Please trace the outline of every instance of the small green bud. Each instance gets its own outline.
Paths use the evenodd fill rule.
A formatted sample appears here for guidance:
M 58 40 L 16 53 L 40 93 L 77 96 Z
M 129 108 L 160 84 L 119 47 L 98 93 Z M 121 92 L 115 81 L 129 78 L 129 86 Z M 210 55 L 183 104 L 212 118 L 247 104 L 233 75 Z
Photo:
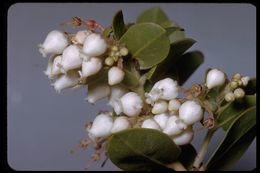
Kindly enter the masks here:
M 126 56 L 128 53 L 128 49 L 124 47 L 125 48 L 121 48 L 120 50 L 120 54 L 123 56 Z
M 115 52 L 119 50 L 118 46 L 113 46 L 112 45 L 111 50 Z
M 245 93 L 243 89 L 241 88 L 236 88 L 238 89 L 234 90 L 234 94 L 235 98 L 240 99 L 238 98 L 243 98 L 245 95 Z
M 230 92 L 228 92 L 225 96 L 225 100 L 228 102 L 233 102 L 235 100 L 235 96 L 234 93 Z
M 238 82 L 236 81 L 232 81 L 230 84 L 230 88 L 232 89 L 236 89 L 238 86 Z
M 238 80 L 242 79 L 241 78 L 241 75 L 239 73 L 235 73 L 237 74 L 233 75 L 233 79 Z
M 114 59 L 111 57 L 107 57 L 105 60 L 105 64 L 109 66 L 112 66 L 114 63 Z

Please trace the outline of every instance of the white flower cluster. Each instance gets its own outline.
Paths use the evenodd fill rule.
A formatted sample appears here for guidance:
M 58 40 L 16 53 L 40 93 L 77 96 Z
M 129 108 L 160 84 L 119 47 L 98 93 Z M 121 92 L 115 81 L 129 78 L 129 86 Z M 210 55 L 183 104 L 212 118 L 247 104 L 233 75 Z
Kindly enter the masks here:
M 64 89 L 69 88 L 76 86 L 79 82 L 81 80 L 88 78 L 88 77 L 98 73 L 102 68 L 105 61 L 104 58 L 105 54 L 108 50 L 109 47 L 105 39 L 99 33 L 95 33 L 89 30 L 85 30 L 79 31 L 75 34 L 71 34 L 71 36 L 60 31 L 54 30 L 49 33 L 43 43 L 39 45 L 39 50 L 43 57 L 45 57 L 48 55 L 52 55 L 49 60 L 47 68 L 44 73 L 51 79 L 57 78 L 52 85 L 58 93 L 59 92 Z M 111 67 L 108 72 L 108 84 L 112 86 L 120 83 L 124 78 L 124 71 L 117 66 L 112 66 L 115 61 L 110 64 Z M 117 56 L 124 56 L 128 53 L 126 48 L 120 49 L 122 53 Z
M 170 136 L 177 145 L 184 145 L 189 143 L 192 141 L 194 133 L 192 129 L 192 125 L 197 122 L 201 120 L 203 116 L 203 111 L 201 107 L 197 102 L 193 101 L 186 101 L 183 103 L 177 99 L 178 93 L 178 87 L 177 82 L 169 78 L 166 78 L 155 83 L 153 87 L 150 92 L 145 94 L 147 99 L 145 101 L 153 106 L 152 113 L 155 114 L 153 117 L 145 120 L 142 125 L 142 128 L 146 128 L 157 129 Z

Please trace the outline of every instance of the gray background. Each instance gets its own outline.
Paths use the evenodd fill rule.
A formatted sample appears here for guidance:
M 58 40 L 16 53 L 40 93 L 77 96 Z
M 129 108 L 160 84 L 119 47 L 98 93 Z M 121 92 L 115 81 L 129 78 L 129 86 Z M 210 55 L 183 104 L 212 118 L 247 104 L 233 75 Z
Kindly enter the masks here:
M 60 94 L 55 93 L 54 89 L 50 86 L 50 80 L 41 72 L 46 69 L 47 59 L 42 58 L 36 46 L 42 42 L 49 31 L 59 28 L 60 23 L 75 16 L 94 19 L 105 26 L 110 25 L 113 14 L 119 9 L 123 10 L 125 22 L 134 21 L 143 10 L 150 7 L 159 6 L 174 20 L 186 29 L 186 35 L 198 41 L 192 48 L 202 50 L 205 55 L 205 62 L 184 85 L 188 87 L 194 82 L 202 82 L 205 70 L 209 67 L 216 67 L 222 69 L 230 76 L 237 72 L 245 75 L 256 76 L 256 8 L 249 4 L 188 4 L 178 3 L 174 4 L 130 3 L 37 3 L 20 3 L 12 5 L 8 12 L 8 163 L 14 170 L 83 170 L 93 150 L 90 148 L 72 155 L 69 151 L 75 146 L 80 139 L 86 137 L 86 133 L 84 129 L 84 122 L 93 120 L 96 113 L 100 110 L 110 109 L 106 104 L 106 100 L 99 101 L 94 107 L 83 100 L 87 92 L 85 87 L 75 90 L 66 90 Z M 255 140 L 243 157 L 233 166 L 232 170 L 249 170 L 256 167 L 256 145 Z M 100 168 L 100 163 L 93 165 L 92 170 L 119 170 L 109 161 L 104 168 Z M 205 132 L 196 135 L 192 143 L 198 149 Z M 210 149 L 211 152 L 223 133 L 219 131 L 212 142 Z

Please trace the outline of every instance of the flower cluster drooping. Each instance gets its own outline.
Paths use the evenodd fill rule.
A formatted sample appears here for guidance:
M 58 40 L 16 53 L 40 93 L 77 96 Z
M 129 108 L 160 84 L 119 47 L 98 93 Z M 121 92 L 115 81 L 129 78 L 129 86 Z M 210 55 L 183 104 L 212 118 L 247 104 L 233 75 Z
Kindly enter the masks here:
M 99 159 L 101 151 L 104 147 L 102 145 L 107 139 L 111 135 L 130 128 L 143 128 L 154 129 L 166 134 L 173 140 L 176 145 L 184 145 L 188 144 L 192 141 L 194 134 L 193 125 L 203 119 L 205 110 L 211 114 L 212 109 L 205 105 L 205 100 L 200 100 L 199 96 L 202 88 L 206 90 L 205 94 L 216 88 L 221 88 L 220 100 L 224 100 L 228 102 L 243 98 L 245 95 L 243 88 L 248 85 L 250 78 L 239 74 L 235 74 L 230 82 L 227 78 L 227 75 L 218 69 L 213 69 L 209 70 L 206 76 L 206 82 L 202 85 L 196 85 L 195 89 L 197 94 L 191 94 L 185 98 L 179 97 L 181 91 L 177 81 L 168 77 L 155 82 L 150 90 L 146 92 L 142 83 L 143 77 L 139 69 L 135 69 L 134 73 L 138 73 L 139 83 L 138 88 L 133 89 L 127 86 L 123 82 L 126 77 L 123 60 L 128 54 L 128 49 L 113 39 L 106 37 L 92 29 L 80 30 L 75 34 L 70 34 L 56 30 L 50 32 L 42 44 L 39 44 L 39 50 L 43 57 L 49 56 L 47 68 L 44 72 L 49 78 L 56 81 L 51 84 L 58 93 L 67 88 L 74 88 L 81 85 L 88 85 L 88 94 L 85 100 L 92 104 L 103 98 L 108 98 L 108 103 L 114 111 L 110 112 L 101 111 L 92 122 L 87 123 L 86 128 L 89 139 L 82 141 L 81 146 L 85 147 L 90 143 L 94 144 L 96 150 L 92 157 L 94 161 Z M 106 80 L 90 85 L 91 80 L 95 80 L 96 76 L 101 71 L 106 72 Z M 190 94 L 194 91 L 189 90 Z M 206 99 L 206 96 L 201 98 Z

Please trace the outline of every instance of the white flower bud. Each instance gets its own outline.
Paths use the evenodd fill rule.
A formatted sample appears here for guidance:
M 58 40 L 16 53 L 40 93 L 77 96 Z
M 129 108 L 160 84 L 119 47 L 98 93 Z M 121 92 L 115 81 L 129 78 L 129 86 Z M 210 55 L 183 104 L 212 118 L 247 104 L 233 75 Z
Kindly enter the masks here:
M 153 114 L 160 114 L 166 112 L 168 107 L 168 103 L 166 101 L 162 100 L 158 100 L 158 102 L 157 100 L 153 106 L 152 111 Z
M 68 70 L 69 70 L 81 67 L 82 63 L 82 58 L 80 56 L 80 50 L 78 46 L 74 45 L 71 45 L 69 46 L 63 51 L 61 65 L 60 63 L 61 68 L 65 74 Z
M 248 82 L 249 82 L 250 78 L 249 76 L 244 76 L 246 77 L 242 77 L 241 79 L 243 86 L 247 86 Z
M 107 44 L 106 41 L 102 38 L 100 34 L 93 33 L 89 35 L 88 35 L 84 42 L 83 48 L 83 52 L 89 56 L 93 57 L 94 56 L 99 56 L 103 54 L 103 52 L 104 54 L 107 48 Z
M 113 121 L 112 117 L 108 114 L 104 113 L 100 113 L 102 114 L 97 115 L 93 122 L 91 129 L 89 131 L 90 136 L 94 137 L 95 138 L 102 137 L 106 137 L 110 135 L 112 133 L 110 132 L 113 125 Z
M 187 125 L 183 122 L 184 121 L 180 119 L 175 115 L 171 115 L 173 116 L 170 116 L 163 131 L 164 133 L 169 135 L 169 136 L 181 134 L 179 133 L 183 132 L 183 130 L 187 128 Z
M 57 56 L 56 58 L 55 56 L 53 63 L 51 71 L 51 75 L 54 76 L 60 74 L 61 74 L 61 70 L 59 66 L 60 62 L 61 64 L 62 57 L 61 56 Z
M 225 74 L 221 71 L 217 69 L 213 69 L 211 70 L 207 73 L 206 82 L 206 86 L 210 89 L 211 89 L 215 87 L 223 85 L 225 81 Z
M 234 94 L 235 98 L 240 99 L 238 98 L 243 98 L 245 95 L 245 93 L 243 89 L 242 88 L 238 88 L 234 90 Z
M 240 80 L 241 79 L 241 75 L 239 73 L 235 73 L 237 74 L 234 74 L 232 78 L 236 81 Z
M 91 58 L 90 59 L 86 61 L 87 60 L 83 60 L 82 67 L 82 71 L 79 71 L 79 73 L 82 79 L 83 78 L 88 77 L 97 73 L 101 70 L 102 66 L 102 62 L 100 58 L 93 57 Z
M 169 111 L 178 111 L 180 106 L 181 106 L 181 102 L 180 101 L 176 99 L 173 99 L 169 101 L 168 108 Z
M 107 97 L 110 93 L 110 87 L 106 84 L 98 84 L 93 86 L 92 86 L 88 88 L 88 94 L 86 99 L 84 100 L 86 100 L 90 103 L 92 103 L 92 104 L 101 99 Z
M 120 55 L 125 56 L 128 54 L 128 49 L 124 47 L 120 49 Z
M 163 114 L 159 114 L 154 116 L 153 118 L 160 127 L 162 129 L 164 129 L 166 126 L 167 122 L 169 118 L 168 114 L 164 113 Z
M 79 78 L 78 74 L 75 71 L 71 71 L 69 72 L 65 75 L 60 76 L 53 84 L 51 84 L 58 93 L 60 93 L 60 91 L 64 89 L 73 87 L 77 85 L 78 83 Z
M 187 101 L 185 102 L 180 106 L 179 111 L 179 118 L 183 120 L 187 125 L 190 125 L 195 123 L 199 121 L 203 118 L 203 111 L 201 107 L 197 102 L 188 100 L 190 101 Z
M 233 92 L 229 92 L 225 95 L 225 99 L 227 102 L 231 102 L 235 100 L 235 96 Z
M 236 81 L 231 81 L 230 84 L 230 88 L 232 89 L 236 89 L 238 86 L 238 82 Z
M 184 145 L 189 144 L 192 140 L 194 136 L 194 133 L 191 127 L 189 128 L 188 128 L 185 130 L 180 134 L 176 136 L 173 136 L 173 140 L 176 145 Z
M 91 34 L 91 31 L 81 30 L 82 31 L 78 31 L 75 36 L 75 41 L 80 44 L 83 44 L 87 36 Z
M 152 104 L 159 99 L 168 100 L 170 100 L 176 98 L 178 95 L 178 87 L 177 82 L 173 80 L 170 78 L 166 78 L 164 79 L 159 81 L 155 83 L 153 87 L 149 93 L 145 96 L 149 98 L 146 100 Z
M 113 67 L 111 67 L 108 72 L 108 81 L 109 85 L 114 85 L 120 83 L 124 78 L 125 72 L 121 69 L 115 66 Z
M 45 71 L 43 71 L 46 76 L 48 76 L 49 79 L 53 79 L 53 77 L 51 73 L 53 65 L 54 57 L 53 55 L 51 58 L 49 58 L 47 67 Z
M 143 121 L 141 128 L 146 128 L 160 130 L 161 132 L 160 126 L 152 119 L 145 119 L 147 120 Z
M 115 119 L 112 129 L 111 130 L 112 135 L 114 133 L 116 133 L 129 128 L 130 126 L 130 124 L 127 118 L 128 117 L 122 116 L 118 117 Z
M 138 116 L 140 113 L 143 106 L 143 102 L 140 96 L 134 92 L 129 92 L 127 93 L 121 97 L 121 100 L 120 98 L 122 105 L 124 115 L 125 113 L 128 116 Z
M 49 54 L 61 54 L 65 48 L 69 43 L 67 38 L 63 32 L 56 30 L 52 30 L 54 31 L 49 32 L 43 44 L 39 44 L 39 50 L 43 57 L 46 57 L 48 53 Z

